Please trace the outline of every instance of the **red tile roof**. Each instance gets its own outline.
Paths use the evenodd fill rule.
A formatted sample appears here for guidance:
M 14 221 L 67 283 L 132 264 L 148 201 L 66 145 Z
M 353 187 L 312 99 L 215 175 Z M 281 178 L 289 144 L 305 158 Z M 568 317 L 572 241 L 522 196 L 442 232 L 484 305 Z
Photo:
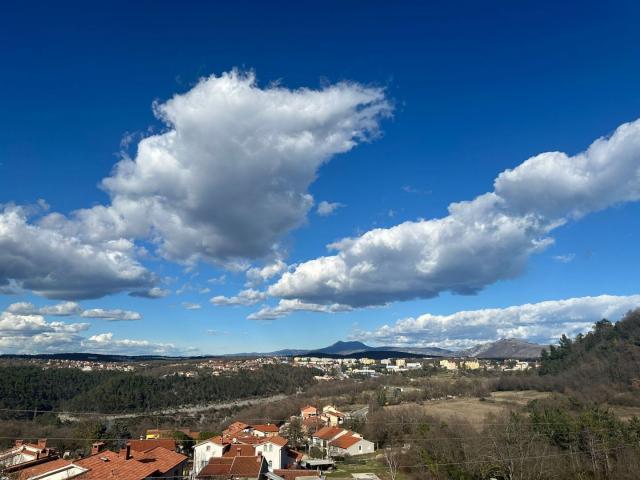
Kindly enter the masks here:
M 25 480 L 31 477 L 62 468 L 71 465 L 72 462 L 64 459 L 57 459 L 48 462 L 42 463 L 38 465 L 25 469 L 21 470 L 18 478 L 21 480 Z
M 294 480 L 299 477 L 307 477 L 311 476 L 316 477 L 320 475 L 316 470 L 294 469 L 277 469 L 273 471 L 277 475 L 287 480 Z
M 214 477 L 245 477 L 258 478 L 262 472 L 267 469 L 266 462 L 263 457 L 249 456 L 238 456 L 231 458 L 212 458 L 209 464 L 205 466 L 197 476 L 198 479 Z
M 111 451 L 103 451 L 89 457 L 73 462 L 79 466 L 90 470 L 75 478 L 86 480 L 143 480 L 158 471 L 156 467 L 153 463 L 144 463 L 131 459 L 128 460 Z
M 162 447 L 169 450 L 174 451 L 176 450 L 176 444 L 175 440 L 171 439 L 149 439 L 145 440 L 131 440 L 127 443 L 131 446 L 131 450 L 136 451 L 142 452 L 150 450 L 157 447 Z
M 295 463 L 299 462 L 303 459 L 304 455 L 304 453 L 290 448 L 288 448 L 286 453 Z
M 272 424 L 262 424 L 260 425 L 254 425 L 252 426 L 253 430 L 255 430 L 266 433 L 275 433 L 279 432 L 279 428 L 276 425 Z
M 238 432 L 245 429 L 245 428 L 249 427 L 249 425 L 243 422 L 238 422 L 231 423 L 225 430 L 225 432 L 231 433 L 236 432 Z
M 338 438 L 332 441 L 329 445 L 337 448 L 346 449 L 354 445 L 363 439 L 362 438 L 353 436 L 349 433 L 341 436 Z
M 327 426 L 320 429 L 312 436 L 319 438 L 323 440 L 331 440 L 341 433 L 346 431 L 342 428 L 338 427 L 331 427 Z
M 268 437 L 262 440 L 260 443 L 264 444 L 265 443 L 272 443 L 280 447 L 281 447 L 285 446 L 288 442 L 288 440 L 280 436 L 275 435 L 277 436 Z
M 232 444 L 227 447 L 227 450 L 223 453 L 223 457 L 230 458 L 237 456 L 255 456 L 255 448 L 253 445 L 241 444 Z
M 187 460 L 187 457 L 183 455 L 160 446 L 159 446 L 145 452 L 141 453 L 133 451 L 131 452 L 134 459 L 140 462 L 151 464 L 153 462 L 159 472 L 163 474 L 172 470 Z

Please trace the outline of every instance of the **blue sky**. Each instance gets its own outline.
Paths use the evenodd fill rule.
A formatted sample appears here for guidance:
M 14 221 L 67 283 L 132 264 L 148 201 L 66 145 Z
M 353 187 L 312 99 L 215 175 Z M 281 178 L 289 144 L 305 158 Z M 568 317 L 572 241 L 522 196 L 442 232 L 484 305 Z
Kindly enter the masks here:
M 378 343 L 462 346 L 508 334 L 545 342 L 561 331 L 576 333 L 604 314 L 615 318 L 637 304 L 640 154 L 637 123 L 620 132 L 615 129 L 640 117 L 640 9 L 635 2 L 537 2 L 455 2 L 448 5 L 325 2 L 321 4 L 242 2 L 180 6 L 168 2 L 35 4 L 5 7 L 0 19 L 0 51 L 2 55 L 0 137 L 0 280 L 0 352 L 71 350 L 222 353 L 322 346 L 347 337 Z M 495 191 L 500 203 L 450 217 L 448 206 Z M 494 188 L 494 179 L 535 155 L 565 151 L 567 158 L 554 157 L 540 168 L 524 167 Z M 330 259 L 321 272 L 315 259 L 335 255 L 326 246 L 347 237 L 356 243 L 339 247 L 340 259 Z M 603 135 L 614 140 L 584 162 L 577 155 Z M 273 276 L 247 286 L 249 271 L 273 264 Z M 339 204 L 328 216 L 317 213 L 321 201 Z M 443 226 L 429 221 L 446 218 L 455 223 L 442 241 Z M 164 296 L 152 299 L 132 295 L 154 288 Z M 494 237 L 482 237 L 478 224 L 497 229 Z M 55 315 L 41 308 L 73 301 Z M 433 315 L 408 327 L 397 320 Z M 249 288 L 254 300 L 233 299 Z M 247 319 L 263 309 L 270 320 Z M 502 311 L 492 310 L 527 304 L 538 306 Z

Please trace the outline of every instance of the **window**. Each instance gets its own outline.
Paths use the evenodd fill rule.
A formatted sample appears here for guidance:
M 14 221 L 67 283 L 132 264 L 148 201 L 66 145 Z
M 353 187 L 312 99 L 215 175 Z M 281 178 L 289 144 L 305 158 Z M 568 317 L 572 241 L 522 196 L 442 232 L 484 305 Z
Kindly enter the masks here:
M 206 446 L 206 450 L 208 453 L 211 449 L 211 446 L 209 445 Z
M 272 469 L 273 464 L 272 460 L 269 460 L 268 464 L 270 469 L 271 467 Z
M 358 448 L 358 449 L 361 453 L 362 449 L 362 445 L 359 445 Z

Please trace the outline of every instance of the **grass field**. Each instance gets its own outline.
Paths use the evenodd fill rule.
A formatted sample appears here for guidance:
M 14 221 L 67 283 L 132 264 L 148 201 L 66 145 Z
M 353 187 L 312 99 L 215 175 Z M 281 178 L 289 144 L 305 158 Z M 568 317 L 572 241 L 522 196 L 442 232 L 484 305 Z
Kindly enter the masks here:
M 458 398 L 426 401 L 416 407 L 421 408 L 428 414 L 446 421 L 454 421 L 476 423 L 482 423 L 488 414 L 502 415 L 509 410 L 521 411 L 529 401 L 549 397 L 551 393 L 532 391 L 511 391 L 507 392 L 493 392 L 490 396 L 483 400 L 476 398 Z M 385 407 L 390 409 L 399 408 L 405 408 L 406 404 L 397 406 Z

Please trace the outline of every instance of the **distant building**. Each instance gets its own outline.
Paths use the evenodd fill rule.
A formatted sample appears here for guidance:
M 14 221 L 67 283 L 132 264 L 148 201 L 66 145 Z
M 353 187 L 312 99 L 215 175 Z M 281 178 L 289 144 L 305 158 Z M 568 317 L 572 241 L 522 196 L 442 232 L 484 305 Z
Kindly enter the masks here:
M 458 370 L 458 366 L 456 362 L 451 360 L 445 359 L 439 361 L 439 366 L 447 370 L 452 371 Z

